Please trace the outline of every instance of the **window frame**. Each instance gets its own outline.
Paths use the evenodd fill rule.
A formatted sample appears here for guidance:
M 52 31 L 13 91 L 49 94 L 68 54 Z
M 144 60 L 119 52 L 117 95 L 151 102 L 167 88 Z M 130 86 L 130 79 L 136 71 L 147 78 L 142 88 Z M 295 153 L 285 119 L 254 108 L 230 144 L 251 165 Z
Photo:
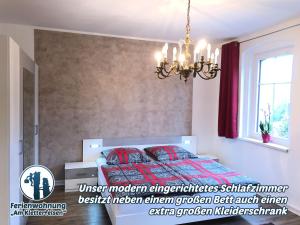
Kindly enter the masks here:
M 240 85 L 241 89 L 240 94 L 240 98 L 241 102 L 239 112 L 240 117 L 239 122 L 240 138 L 248 138 L 257 140 L 261 140 L 261 134 L 256 132 L 256 126 L 258 121 L 257 112 L 259 105 L 259 93 L 260 71 L 260 67 L 261 61 L 272 57 L 276 57 L 289 54 L 293 55 L 292 72 L 291 84 L 290 93 L 290 100 L 291 98 L 292 87 L 292 83 L 294 72 L 294 64 L 295 66 L 293 46 L 286 46 L 284 47 L 269 49 L 265 51 L 252 52 L 249 57 L 249 53 L 241 57 L 242 66 L 241 67 L 241 80 Z M 277 144 L 285 146 L 289 146 L 290 136 L 290 129 L 289 130 L 288 138 L 272 137 L 271 142 Z M 290 128 L 290 117 L 289 118 L 289 127 Z M 289 110 L 290 113 L 290 107 Z

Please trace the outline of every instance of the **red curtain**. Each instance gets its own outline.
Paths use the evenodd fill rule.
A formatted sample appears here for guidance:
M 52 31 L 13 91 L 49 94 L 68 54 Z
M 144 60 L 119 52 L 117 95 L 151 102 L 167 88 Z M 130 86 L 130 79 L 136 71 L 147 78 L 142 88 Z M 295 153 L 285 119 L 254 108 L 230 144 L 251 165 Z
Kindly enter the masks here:
M 220 83 L 219 104 L 218 129 L 218 135 L 222 137 L 231 138 L 238 138 L 238 107 L 239 85 L 239 50 L 240 46 L 238 42 L 231 42 L 222 46 L 221 69 Z

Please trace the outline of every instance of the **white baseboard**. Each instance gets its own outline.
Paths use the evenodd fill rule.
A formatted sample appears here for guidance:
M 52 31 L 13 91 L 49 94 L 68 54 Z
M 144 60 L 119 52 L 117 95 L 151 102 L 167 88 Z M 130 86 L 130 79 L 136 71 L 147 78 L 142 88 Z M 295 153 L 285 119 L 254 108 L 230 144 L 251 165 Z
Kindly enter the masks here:
M 287 205 L 289 210 L 290 211 L 295 214 L 299 216 L 300 216 L 300 209 L 295 206 L 289 204 Z
M 65 180 L 55 180 L 55 186 L 64 186 L 65 184 Z

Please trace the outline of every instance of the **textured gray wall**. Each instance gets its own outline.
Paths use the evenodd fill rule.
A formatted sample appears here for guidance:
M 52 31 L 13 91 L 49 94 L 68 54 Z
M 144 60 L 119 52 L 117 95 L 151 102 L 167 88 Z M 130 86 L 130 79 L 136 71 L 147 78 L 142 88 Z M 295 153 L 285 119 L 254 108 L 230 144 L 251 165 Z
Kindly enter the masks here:
M 154 52 L 162 47 L 163 43 L 87 35 L 70 33 L 35 30 L 35 57 L 40 69 L 39 74 L 40 138 L 40 162 L 51 169 L 57 179 L 64 179 L 64 162 L 82 161 L 82 139 L 91 138 L 159 136 L 190 135 L 192 122 L 192 81 L 185 83 L 177 77 L 161 80 L 157 79 L 154 73 L 155 67 Z

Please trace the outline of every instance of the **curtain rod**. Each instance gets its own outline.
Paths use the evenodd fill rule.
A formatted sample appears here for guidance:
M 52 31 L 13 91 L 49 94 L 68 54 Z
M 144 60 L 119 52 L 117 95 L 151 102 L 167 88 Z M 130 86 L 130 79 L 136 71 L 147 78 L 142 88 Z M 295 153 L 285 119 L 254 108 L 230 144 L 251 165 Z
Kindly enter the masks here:
M 239 42 L 240 44 L 243 43 L 251 41 L 257 39 L 267 36 L 272 35 L 272 34 L 280 32 L 286 30 L 299 26 L 300 26 L 300 24 L 294 24 L 296 25 L 292 25 L 278 30 L 268 33 L 261 35 L 248 39 Z

